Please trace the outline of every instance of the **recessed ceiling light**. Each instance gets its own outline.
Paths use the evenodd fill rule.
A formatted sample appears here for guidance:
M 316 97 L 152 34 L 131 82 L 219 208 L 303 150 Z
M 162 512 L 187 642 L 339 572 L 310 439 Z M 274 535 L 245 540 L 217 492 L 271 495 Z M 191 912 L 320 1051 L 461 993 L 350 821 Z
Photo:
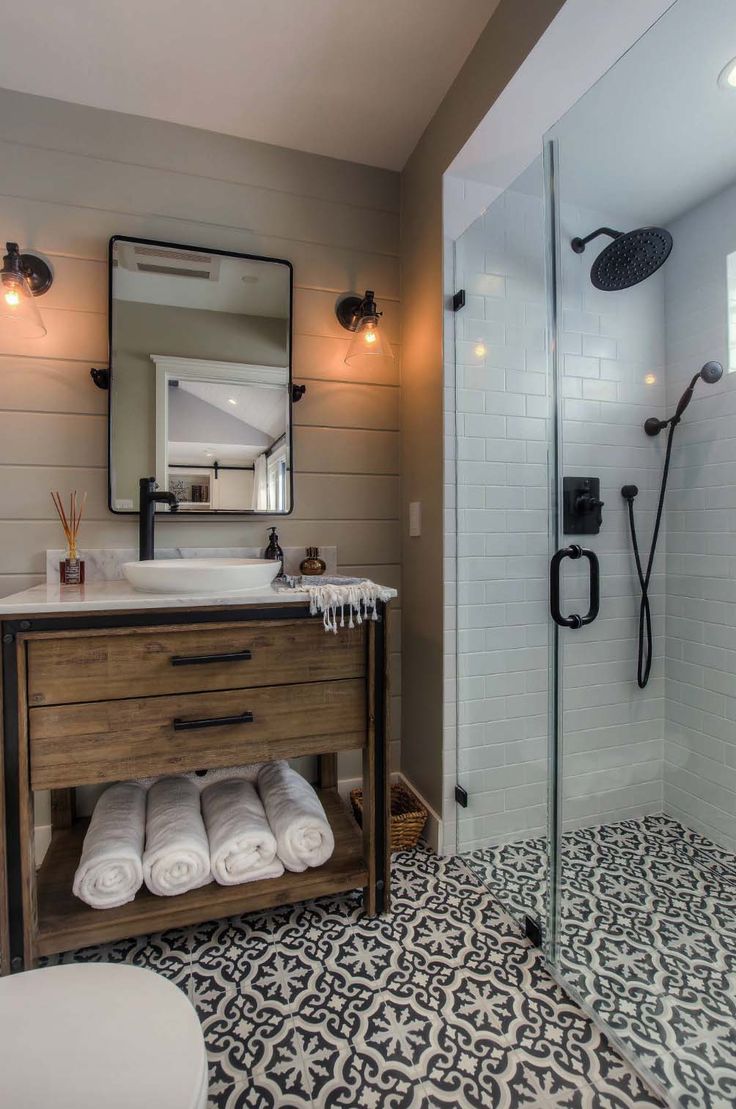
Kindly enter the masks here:
M 238 403 L 237 399 L 230 397 L 232 398 L 228 398 L 228 403 L 234 406 L 236 406 Z
M 732 91 L 736 91 L 736 58 L 732 58 L 721 71 L 718 78 L 718 83 L 721 88 L 727 89 Z

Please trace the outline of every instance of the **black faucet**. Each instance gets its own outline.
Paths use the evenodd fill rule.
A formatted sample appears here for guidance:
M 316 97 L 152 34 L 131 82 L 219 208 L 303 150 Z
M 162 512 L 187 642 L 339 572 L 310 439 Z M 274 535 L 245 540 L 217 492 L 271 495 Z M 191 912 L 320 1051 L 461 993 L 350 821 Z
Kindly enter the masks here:
M 139 511 L 139 560 L 154 560 L 154 534 L 155 504 L 160 503 L 169 504 L 171 512 L 177 511 L 178 503 L 174 494 L 170 492 L 157 491 L 155 477 L 140 478 L 139 485 L 140 492 Z

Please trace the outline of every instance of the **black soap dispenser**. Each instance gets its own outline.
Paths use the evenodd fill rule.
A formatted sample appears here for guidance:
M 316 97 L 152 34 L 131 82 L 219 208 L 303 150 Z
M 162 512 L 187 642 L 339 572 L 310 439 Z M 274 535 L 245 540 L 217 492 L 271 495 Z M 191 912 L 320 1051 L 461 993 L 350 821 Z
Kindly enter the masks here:
M 268 544 L 265 550 L 264 557 L 269 560 L 277 561 L 281 561 L 282 565 L 282 573 L 283 571 L 283 564 L 284 558 L 283 551 L 279 544 L 279 538 L 275 527 L 270 527 L 269 534 Z

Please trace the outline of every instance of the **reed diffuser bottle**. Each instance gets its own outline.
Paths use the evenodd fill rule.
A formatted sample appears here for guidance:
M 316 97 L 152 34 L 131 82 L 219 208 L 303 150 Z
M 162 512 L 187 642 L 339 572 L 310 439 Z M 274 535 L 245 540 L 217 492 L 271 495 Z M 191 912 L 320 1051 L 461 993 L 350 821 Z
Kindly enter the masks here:
M 87 493 L 78 502 L 76 490 L 70 495 L 69 510 L 67 515 L 58 490 L 50 494 L 63 528 L 67 544 L 66 558 L 59 563 L 60 583 L 70 585 L 79 585 L 85 582 L 85 562 L 79 558 L 78 547 L 78 534 L 87 498 Z

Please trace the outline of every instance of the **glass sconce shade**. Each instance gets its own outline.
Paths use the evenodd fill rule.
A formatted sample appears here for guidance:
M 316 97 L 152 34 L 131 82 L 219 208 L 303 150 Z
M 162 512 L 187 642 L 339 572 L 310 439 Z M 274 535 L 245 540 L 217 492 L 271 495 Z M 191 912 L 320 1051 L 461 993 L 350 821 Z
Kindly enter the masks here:
M 360 319 L 350 341 L 344 361 L 349 364 L 359 357 L 366 356 L 377 356 L 393 360 L 393 352 L 383 329 L 379 325 L 379 318 L 375 315 L 368 315 Z
M 22 273 L 12 273 L 1 272 L 0 277 L 0 324 L 7 334 L 21 338 L 39 338 L 45 336 L 47 332 L 27 280 Z
M 381 312 L 377 308 L 372 290 L 367 290 L 364 297 L 349 293 L 341 296 L 336 305 L 336 314 L 339 324 L 353 334 L 344 359 L 346 364 L 352 364 L 364 357 L 379 357 L 393 361 L 393 354 L 389 340 L 380 325 Z
M 36 338 L 45 336 L 47 332 L 34 298 L 43 295 L 52 285 L 53 277 L 50 267 L 43 259 L 31 254 L 21 254 L 17 243 L 8 241 L 0 275 L 0 328 L 10 335 L 20 338 Z

